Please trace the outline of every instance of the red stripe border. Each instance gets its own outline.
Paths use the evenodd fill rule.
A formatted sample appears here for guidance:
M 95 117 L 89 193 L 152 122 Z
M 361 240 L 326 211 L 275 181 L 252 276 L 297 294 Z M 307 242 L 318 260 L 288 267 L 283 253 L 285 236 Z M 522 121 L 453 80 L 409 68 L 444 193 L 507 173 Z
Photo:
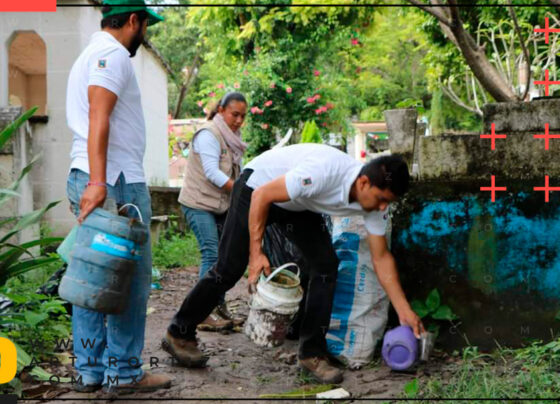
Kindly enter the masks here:
M 0 0 L 0 12 L 56 12 L 56 0 Z

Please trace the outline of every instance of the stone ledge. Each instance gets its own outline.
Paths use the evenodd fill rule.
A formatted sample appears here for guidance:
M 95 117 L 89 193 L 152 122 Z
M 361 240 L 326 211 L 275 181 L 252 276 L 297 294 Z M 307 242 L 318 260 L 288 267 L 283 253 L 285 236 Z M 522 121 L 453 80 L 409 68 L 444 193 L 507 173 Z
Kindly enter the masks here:
M 505 133 L 509 135 L 510 132 L 525 132 L 544 133 L 544 124 L 548 123 L 551 130 L 560 130 L 560 99 L 556 98 L 550 98 L 524 102 L 493 103 L 484 105 L 482 109 L 484 116 L 484 133 L 490 133 L 492 123 L 495 124 L 496 133 Z
M 549 151 L 544 149 L 544 139 L 534 139 L 531 133 L 510 133 L 506 139 L 496 139 L 496 150 L 491 150 L 490 139 L 482 139 L 477 135 L 456 135 L 421 137 L 419 141 L 420 152 L 419 156 L 420 180 L 467 180 L 476 181 L 482 179 L 489 181 L 491 174 L 504 179 L 534 180 L 542 179 L 548 174 L 551 178 L 560 177 L 560 161 L 557 157 L 560 153 L 560 139 L 551 139 Z

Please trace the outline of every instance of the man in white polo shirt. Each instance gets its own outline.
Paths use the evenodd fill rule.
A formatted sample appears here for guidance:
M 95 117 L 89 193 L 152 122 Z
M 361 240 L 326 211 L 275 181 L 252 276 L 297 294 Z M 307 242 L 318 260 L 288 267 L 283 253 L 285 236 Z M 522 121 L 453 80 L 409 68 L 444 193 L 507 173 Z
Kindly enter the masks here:
M 139 208 L 144 222 L 149 222 L 151 215 L 151 202 L 145 179 L 143 165 L 146 137 L 140 92 L 131 60 L 142 43 L 148 26 L 164 19 L 142 5 L 144 0 L 104 0 L 102 30 L 93 35 L 89 44 L 74 64 L 69 76 L 67 92 L 67 122 L 73 134 L 70 172 L 67 185 L 67 193 L 74 213 L 81 223 L 94 208 L 101 207 L 107 197 L 114 199 L 118 205 L 133 203 Z M 117 315 L 107 315 L 75 306 L 72 315 L 75 364 L 78 376 L 74 389 L 81 392 L 92 392 L 104 386 L 105 391 L 118 393 L 152 391 L 170 386 L 171 380 L 167 375 L 147 373 L 142 370 L 141 354 L 143 349 L 147 302 L 151 283 L 151 250 L 149 239 L 142 252 L 142 258 L 134 269 L 128 306 L 124 313 Z
M 196 327 L 217 305 L 219 297 L 240 279 L 249 264 L 249 285 L 255 285 L 262 270 L 270 273 L 270 264 L 261 247 L 266 224 L 277 223 L 287 238 L 297 246 L 302 253 L 309 275 L 303 312 L 299 314 L 301 322 L 299 333 L 299 366 L 322 383 L 340 383 L 343 373 L 329 363 L 325 337 L 329 324 L 338 266 L 338 260 L 321 214 L 350 216 L 363 214 L 369 235 L 369 243 L 376 272 L 399 316 L 401 324 L 412 326 L 417 337 L 424 329 L 421 321 L 411 308 L 401 288 L 394 259 L 388 249 L 385 237 L 388 205 L 407 191 L 409 181 L 408 166 L 399 156 L 383 156 L 364 165 L 337 149 L 320 144 L 298 144 L 268 151 L 252 160 L 234 185 L 231 203 L 220 243 L 217 263 L 196 285 L 187 297 L 173 319 L 162 342 L 162 346 L 180 362 L 188 366 L 203 366 L 206 359 L 196 346 Z

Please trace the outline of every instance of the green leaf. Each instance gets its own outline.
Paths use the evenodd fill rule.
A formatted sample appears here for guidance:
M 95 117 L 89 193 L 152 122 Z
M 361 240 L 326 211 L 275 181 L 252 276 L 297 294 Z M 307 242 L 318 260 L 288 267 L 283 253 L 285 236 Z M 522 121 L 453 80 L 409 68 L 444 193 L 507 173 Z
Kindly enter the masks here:
M 453 320 L 458 317 L 452 312 L 452 311 L 450 307 L 446 305 L 442 305 L 432 314 L 432 318 L 439 320 Z
M 560 320 L 560 312 L 559 310 L 556 314 L 555 319 L 556 320 Z
M 320 385 L 312 386 L 308 388 L 300 388 L 283 393 L 261 394 L 258 398 L 267 399 L 287 399 L 291 398 L 294 399 L 298 398 L 315 397 L 319 393 L 325 392 L 333 389 L 336 386 L 331 384 L 327 384 L 325 385 Z
M 44 258 L 40 258 L 29 260 L 22 261 L 15 265 L 11 266 L 8 270 L 0 272 L 0 285 L 2 285 L 10 278 L 15 276 L 20 275 L 31 270 L 45 266 L 54 262 L 60 261 L 60 257 L 46 257 Z
M 6 225 L 10 223 L 15 222 L 17 219 L 17 217 L 11 217 L 0 221 L 0 228 L 1 228 Z
M 12 379 L 8 384 L 13 390 L 13 393 L 20 397 L 22 396 L 22 391 L 23 385 L 20 379 L 16 377 L 17 378 Z
M 64 336 L 68 335 L 70 331 L 69 331 L 68 327 L 67 327 L 62 324 L 55 324 L 54 326 L 50 327 L 49 328 L 54 331 L 57 331 L 60 335 L 64 335 Z
M 415 397 L 418 393 L 419 389 L 419 386 L 418 379 L 413 379 L 413 380 L 404 385 L 404 391 L 407 396 L 407 397 L 411 398 Z
M 14 228 L 0 239 L 0 244 L 12 237 L 20 231 L 40 221 L 44 214 L 53 207 L 57 205 L 61 201 L 50 202 L 46 207 L 34 211 L 23 216 L 14 227 Z
M 439 333 L 440 326 L 436 324 L 429 324 L 427 328 L 427 332 L 428 331 L 436 335 L 436 337 Z
M 10 189 L 0 189 L 0 195 L 5 195 L 16 196 L 20 196 L 20 194 Z
M 426 300 L 426 307 L 428 308 L 429 312 L 432 312 L 436 310 L 440 305 L 440 297 L 439 293 L 437 289 L 433 289 L 428 296 Z
M 6 244 L 5 243 L 4 247 L 12 247 L 8 251 L 0 255 L 0 272 L 6 270 L 20 258 L 23 254 L 27 254 L 31 257 L 34 257 L 29 251 L 29 249 L 38 246 L 43 246 L 61 242 L 64 238 L 53 237 L 48 238 L 39 239 L 18 245 Z
M 17 180 L 12 183 L 7 189 L 10 190 L 15 191 L 19 186 L 19 185 L 25 176 L 29 173 L 33 166 L 39 159 L 41 156 L 41 154 L 37 154 L 39 155 L 34 156 L 30 163 L 22 170 Z M 9 200 L 11 199 L 11 195 L 0 195 L 0 207 L 4 204 Z
M 21 371 L 24 367 L 29 365 L 30 364 L 32 360 L 31 356 L 26 353 L 18 344 L 13 341 L 11 342 L 16 346 L 17 358 L 17 372 Z M 0 333 L 0 337 L 6 338 L 11 340 L 8 335 L 4 334 L 5 333 Z
M 0 324 L 15 325 L 22 324 L 26 324 L 25 318 L 23 314 L 19 313 L 3 313 L 3 314 L 0 318 Z
M 47 319 L 49 314 L 45 313 L 38 313 L 34 312 L 28 311 L 24 313 L 26 320 L 32 327 L 34 327 L 41 322 Z
M 33 368 L 33 369 L 30 373 L 30 375 L 34 376 L 36 380 L 43 381 L 50 381 L 51 379 L 54 375 L 48 372 L 42 368 L 37 366 Z M 60 382 L 65 383 L 67 383 L 71 381 L 71 379 L 67 377 L 58 377 L 59 376 L 55 377 L 55 381 L 56 380 L 60 379 Z
M 411 307 L 416 314 L 421 318 L 424 318 L 429 312 L 429 311 L 426 306 L 422 301 L 417 300 L 413 300 L 411 303 Z
M 35 113 L 38 108 L 37 105 L 24 113 L 15 120 L 10 124 L 3 129 L 0 133 L 0 149 L 2 149 L 6 143 L 17 129 L 22 125 Z

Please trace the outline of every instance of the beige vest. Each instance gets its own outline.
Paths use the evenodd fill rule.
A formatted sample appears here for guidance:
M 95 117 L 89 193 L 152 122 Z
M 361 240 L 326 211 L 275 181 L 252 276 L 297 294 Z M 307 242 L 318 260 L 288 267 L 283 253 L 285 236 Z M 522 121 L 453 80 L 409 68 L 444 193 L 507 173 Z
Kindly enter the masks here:
M 194 152 L 192 147 L 195 138 L 201 130 L 205 129 L 210 130 L 218 141 L 220 145 L 221 152 L 219 162 L 219 169 L 234 180 L 238 177 L 240 172 L 239 165 L 235 164 L 233 160 L 233 155 L 220 132 L 213 122 L 211 120 L 194 134 L 187 159 L 183 184 L 178 201 L 182 204 L 188 207 L 207 211 L 218 214 L 223 213 L 228 209 L 230 201 L 230 193 L 223 189 L 219 188 L 210 181 L 206 176 L 203 169 L 201 159 L 199 154 Z

